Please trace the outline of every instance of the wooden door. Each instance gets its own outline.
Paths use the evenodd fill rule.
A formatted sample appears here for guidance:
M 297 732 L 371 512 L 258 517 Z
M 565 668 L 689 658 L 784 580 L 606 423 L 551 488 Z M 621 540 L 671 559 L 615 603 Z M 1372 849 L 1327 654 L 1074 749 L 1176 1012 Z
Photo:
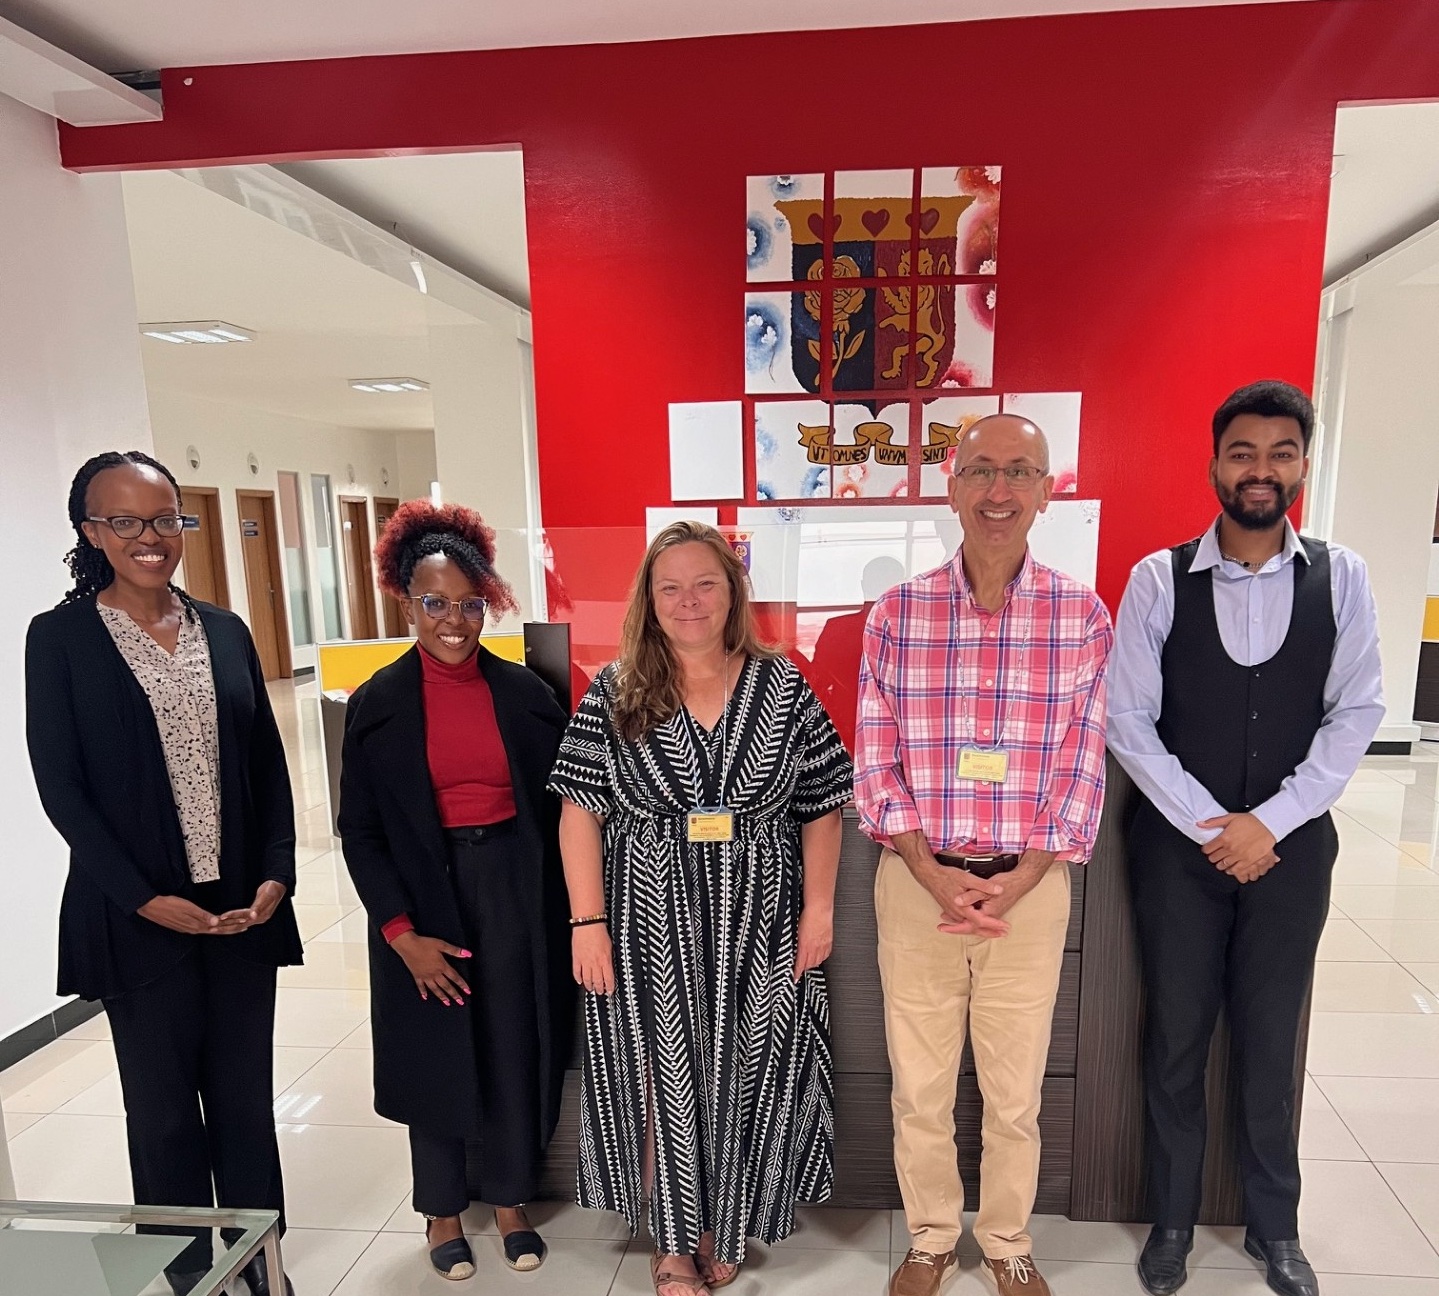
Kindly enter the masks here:
M 284 601 L 279 537 L 274 492 L 239 490 L 237 494 L 251 630 L 266 680 L 292 677 L 289 630 Z
M 229 610 L 230 604 L 218 488 L 185 486 L 180 489 L 181 512 L 198 518 L 198 529 L 185 532 L 182 580 L 184 588 L 195 598 Z
M 346 560 L 346 580 L 352 638 L 357 640 L 379 638 L 374 595 L 370 531 L 368 517 L 368 503 L 365 498 L 343 497 L 339 499 Z
M 387 638 L 403 638 L 409 636 L 410 630 L 397 600 L 382 591 L 381 596 L 383 608 L 384 633 Z M 400 502 L 395 498 L 384 498 L 376 497 L 374 501 L 376 541 L 382 535 L 391 517 L 398 508 Z

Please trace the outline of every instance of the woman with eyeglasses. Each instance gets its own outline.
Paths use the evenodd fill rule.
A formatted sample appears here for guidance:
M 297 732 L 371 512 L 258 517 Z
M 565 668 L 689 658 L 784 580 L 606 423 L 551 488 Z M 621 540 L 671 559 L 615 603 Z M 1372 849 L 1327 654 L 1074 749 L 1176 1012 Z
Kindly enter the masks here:
M 66 559 L 75 582 L 60 606 L 32 620 L 26 648 L 27 735 L 34 774 L 44 809 L 71 849 L 70 866 L 59 918 L 59 994 L 101 1001 L 109 1019 L 124 1101 L 135 1202 L 183 1207 L 285 1210 L 272 1107 L 272 1049 L 278 967 L 301 963 L 302 949 L 290 901 L 295 882 L 293 803 L 285 756 L 250 633 L 235 614 L 191 598 L 171 582 L 182 557 L 184 524 L 175 477 L 143 452 L 110 452 L 88 460 L 73 480 L 68 509 L 78 542 Z M 191 1239 L 165 1268 L 172 1289 L 183 1296 L 205 1277 L 213 1261 L 210 1230 L 156 1229 Z M 266 1296 L 271 1286 L 262 1254 L 242 1271 L 254 1296 Z
M 402 604 L 419 643 L 356 690 L 347 707 L 339 827 L 349 871 L 369 916 L 376 1112 L 410 1128 L 415 1207 L 425 1218 L 431 1265 L 446 1279 L 469 1278 L 476 1264 L 460 1218 L 473 1197 L 493 1205 L 507 1265 L 523 1272 L 540 1267 L 547 1249 L 523 1211 L 537 1189 L 542 1153 L 554 1128 L 573 1020 L 566 893 L 558 846 L 559 800 L 544 789 L 567 719 L 547 685 L 525 667 L 500 659 L 479 643 L 486 614 L 518 610 L 511 588 L 494 570 L 495 533 L 470 509 L 412 500 L 395 511 L 375 550 L 381 585 Z M 466 1176 L 466 1142 L 479 1153 Z

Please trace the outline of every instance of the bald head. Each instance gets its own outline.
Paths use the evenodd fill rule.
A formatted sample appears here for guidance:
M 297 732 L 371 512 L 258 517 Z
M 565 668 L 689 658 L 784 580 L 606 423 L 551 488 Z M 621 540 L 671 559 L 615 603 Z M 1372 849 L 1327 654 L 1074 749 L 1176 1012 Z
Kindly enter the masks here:
M 982 417 L 969 426 L 957 443 L 953 463 L 955 470 L 976 462 L 1002 467 L 1012 464 L 1023 464 L 1042 469 L 1047 475 L 1050 462 L 1049 447 L 1043 431 L 1033 422 L 1017 415 L 1000 413 Z

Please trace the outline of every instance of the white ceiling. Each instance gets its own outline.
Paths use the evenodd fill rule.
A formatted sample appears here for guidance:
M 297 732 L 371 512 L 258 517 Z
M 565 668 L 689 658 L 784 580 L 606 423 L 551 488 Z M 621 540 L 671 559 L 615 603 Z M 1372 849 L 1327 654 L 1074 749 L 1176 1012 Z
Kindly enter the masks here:
M 348 388 L 349 378 L 398 376 L 429 380 L 428 323 L 463 316 L 412 288 L 170 172 L 127 173 L 123 181 L 139 322 L 221 319 L 257 332 L 251 344 L 177 346 L 147 338 L 141 339 L 147 384 L 321 422 L 389 432 L 433 428 L 429 394 L 365 394 Z
M 525 221 L 523 159 L 518 150 L 323 161 L 280 165 L 280 170 L 519 305 L 529 308 L 529 277 Z
M 703 5 L 693 0 L 555 0 L 527 4 L 450 0 L 251 0 L 243 5 L 143 0 L 0 0 L 0 14 L 106 71 L 400 53 L 652 40 L 724 34 L 901 25 L 1061 13 L 1204 6 L 1233 0 L 782 0 L 727 0 Z M 1277 3 L 1285 0 L 1248 0 L 1252 3 Z
M 1325 282 L 1329 284 L 1421 229 L 1439 220 L 1439 103 L 1346 107 L 1338 110 L 1334 149 L 1338 171 L 1332 182 L 1326 251 Z

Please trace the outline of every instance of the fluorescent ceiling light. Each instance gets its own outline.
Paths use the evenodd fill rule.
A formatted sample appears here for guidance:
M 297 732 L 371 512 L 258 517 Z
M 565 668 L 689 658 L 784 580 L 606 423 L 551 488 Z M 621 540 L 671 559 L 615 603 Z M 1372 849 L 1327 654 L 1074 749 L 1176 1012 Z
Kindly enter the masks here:
M 192 321 L 184 322 L 143 323 L 139 326 L 143 335 L 173 344 L 216 344 L 254 341 L 255 335 L 253 331 L 219 321 Z
M 369 378 L 349 381 L 353 390 L 372 393 L 379 392 L 390 393 L 413 392 L 424 392 L 429 390 L 429 383 L 417 379 L 402 377 L 391 378 Z

